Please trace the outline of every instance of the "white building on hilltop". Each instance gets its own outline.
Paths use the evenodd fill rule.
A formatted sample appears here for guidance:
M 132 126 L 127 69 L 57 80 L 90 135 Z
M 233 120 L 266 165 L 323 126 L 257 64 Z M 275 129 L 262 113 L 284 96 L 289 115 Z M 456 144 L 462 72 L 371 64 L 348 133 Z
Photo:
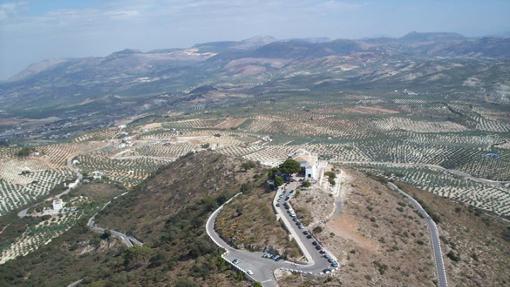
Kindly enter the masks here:
M 327 166 L 327 161 L 319 160 L 317 155 L 313 154 L 310 152 L 303 149 L 300 149 L 295 152 L 289 155 L 290 157 L 299 162 L 301 167 L 305 169 L 305 180 L 313 180 L 317 181 L 321 180 L 324 174 L 324 171 Z

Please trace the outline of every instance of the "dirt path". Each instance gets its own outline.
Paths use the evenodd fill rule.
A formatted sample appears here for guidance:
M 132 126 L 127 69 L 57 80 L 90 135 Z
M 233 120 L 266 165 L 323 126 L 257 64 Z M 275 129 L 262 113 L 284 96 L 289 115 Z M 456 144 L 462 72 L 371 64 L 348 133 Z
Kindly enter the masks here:
M 365 237 L 358 232 L 358 224 L 356 218 L 348 214 L 340 214 L 331 219 L 326 225 L 335 235 L 340 237 L 344 239 L 352 241 L 359 246 L 364 249 L 371 252 L 377 252 L 379 249 L 377 242 L 369 239 Z

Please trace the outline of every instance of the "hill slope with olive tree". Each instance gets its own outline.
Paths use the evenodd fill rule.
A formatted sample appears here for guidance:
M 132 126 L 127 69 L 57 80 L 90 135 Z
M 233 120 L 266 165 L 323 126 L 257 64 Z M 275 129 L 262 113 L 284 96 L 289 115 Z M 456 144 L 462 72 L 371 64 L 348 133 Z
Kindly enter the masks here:
M 220 257 L 221 252 L 208 238 L 204 226 L 209 214 L 228 198 L 239 191 L 242 184 L 249 184 L 263 175 L 263 171 L 258 165 L 248 170 L 242 168 L 244 161 L 209 152 L 189 154 L 159 171 L 136 190 L 114 201 L 96 217 L 96 222 L 101 226 L 111 228 L 134 236 L 145 245 L 128 249 L 107 234 L 95 234 L 86 229 L 86 219 L 59 238 L 34 253 L 7 263 L 0 269 L 0 286 L 56 286 L 63 286 L 82 279 L 80 286 L 146 286 L 202 286 L 206 284 L 212 286 L 250 286 L 240 273 L 233 271 Z

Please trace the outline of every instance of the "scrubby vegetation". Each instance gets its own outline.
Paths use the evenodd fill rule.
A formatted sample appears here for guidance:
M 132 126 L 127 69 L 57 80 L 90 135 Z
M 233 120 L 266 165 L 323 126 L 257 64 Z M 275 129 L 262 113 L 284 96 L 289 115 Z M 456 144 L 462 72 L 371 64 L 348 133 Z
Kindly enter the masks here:
M 272 206 L 273 192 L 268 193 L 261 187 L 256 187 L 250 193 L 239 196 L 223 208 L 216 221 L 216 229 L 225 241 L 238 248 L 242 248 L 254 251 L 262 251 L 266 249 L 272 249 L 278 251 L 281 256 L 288 258 L 297 259 L 302 256 L 298 247 L 295 242 L 289 240 L 286 231 L 279 221 L 277 222 Z
M 241 184 L 252 178 L 256 173 L 241 172 L 241 161 L 233 160 L 220 155 L 208 154 L 190 155 L 158 173 L 138 189 L 115 201 L 96 218 L 101 226 L 112 226 L 122 231 L 135 236 L 144 242 L 144 246 L 127 249 L 110 237 L 89 232 L 85 227 L 86 219 L 81 220 L 79 224 L 46 246 L 33 253 L 3 265 L 0 274 L 0 282 L 6 282 L 11 286 L 58 286 L 65 285 L 80 279 L 84 279 L 83 283 L 100 286 L 104 284 L 157 286 L 171 282 L 201 286 L 205 282 L 233 286 L 246 286 L 243 276 L 234 271 L 219 257 L 221 252 L 209 239 L 203 227 L 207 218 L 212 211 L 241 188 Z M 220 177 L 208 176 L 209 174 L 224 175 Z M 96 262 L 101 262 L 99 270 Z M 162 213 L 160 209 L 168 209 Z M 49 278 L 46 274 L 54 274 Z
M 21 148 L 16 154 L 18 157 L 26 157 L 30 155 L 33 151 L 34 149 L 30 147 L 25 147 Z
M 504 286 L 510 282 L 510 277 L 507 271 L 510 267 L 510 263 L 507 259 L 507 255 L 510 251 L 510 245 L 504 235 L 510 228 L 508 223 L 481 210 L 472 208 L 460 203 L 445 199 L 406 184 L 400 183 L 400 187 L 421 202 L 426 202 L 427 212 L 441 219 L 439 225 L 446 270 L 450 280 L 464 286 L 478 286 L 482 285 L 493 286 Z
M 242 284 L 237 273 L 227 272 L 203 233 L 196 233 L 208 213 L 236 192 L 244 192 L 240 200 L 253 200 L 261 210 L 268 211 L 260 202 L 270 198 L 254 182 L 268 177 L 260 171 L 259 163 L 274 167 L 269 174 L 275 185 L 282 185 L 287 173 L 299 172 L 299 165 L 287 156 L 299 149 L 306 149 L 329 161 L 391 180 L 405 182 L 428 192 L 466 204 L 454 207 L 455 218 L 425 199 L 423 205 L 442 228 L 453 230 L 443 237 L 458 284 L 469 285 L 463 278 L 486 284 L 485 278 L 496 278 L 490 269 L 480 276 L 472 267 L 497 266 L 493 269 L 505 275 L 508 268 L 498 255 L 507 252 L 499 240 L 510 238 L 508 227 L 488 231 L 483 227 L 493 223 L 484 210 L 497 216 L 510 217 L 510 155 L 509 68 L 506 49 L 489 49 L 506 58 L 484 58 L 485 51 L 444 51 L 443 37 L 433 49 L 421 49 L 422 45 L 390 45 L 365 42 L 366 47 L 339 55 L 326 46 L 342 43 L 316 43 L 297 53 L 306 57 L 283 64 L 276 58 L 245 58 L 251 51 L 230 53 L 224 46 L 217 58 L 229 61 L 191 61 L 170 69 L 166 60 L 148 68 L 147 82 L 134 80 L 130 71 L 121 70 L 127 77 L 111 76 L 119 61 L 148 56 L 144 53 L 127 54 L 115 61 L 101 61 L 100 69 L 88 59 L 34 76 L 27 90 L 26 81 L 5 83 L 3 109 L 11 119 L 2 122 L 0 145 L 0 217 L 10 218 L 18 211 L 64 189 L 77 176 L 75 168 L 80 169 L 87 181 L 114 184 L 135 192 L 108 207 L 96 218 L 100 225 L 113 227 L 142 239 L 146 246 L 126 251 L 108 234 L 92 235 L 73 225 L 85 216 L 79 215 L 23 220 L 0 226 L 0 251 L 8 257 L 29 254 L 18 262 L 8 262 L 2 270 L 2 280 L 13 285 L 62 286 L 81 278 L 89 285 L 164 285 L 170 281 L 178 286 L 225 285 Z M 362 197 L 357 216 L 369 212 L 361 223 L 385 233 L 398 220 L 416 219 L 406 203 L 392 204 Z M 422 269 L 411 273 L 386 261 L 371 259 L 355 266 L 342 266 L 356 270 L 372 267 L 371 273 L 357 278 L 369 285 L 388 285 L 381 278 L 407 278 L 427 273 Z M 428 247 L 421 233 L 395 232 L 374 239 L 386 252 L 400 253 L 406 241 L 417 248 Z M 466 209 L 477 229 L 487 231 L 486 250 L 478 233 L 474 235 L 470 225 L 455 220 L 465 217 Z M 141 108 L 145 113 L 122 127 L 110 126 L 112 122 Z M 206 149 L 214 153 L 250 160 L 242 162 L 208 155 L 197 159 L 194 154 Z M 251 240 L 250 234 L 232 232 L 225 224 L 225 230 L 240 245 Z M 92 192 L 85 196 L 98 201 L 110 200 L 112 193 Z M 242 205 L 232 214 L 247 222 L 246 215 L 253 212 Z M 465 234 L 451 226 L 450 221 L 463 226 L 476 245 L 462 239 Z M 493 45 L 497 38 L 465 40 L 470 43 Z M 362 258 L 363 252 L 354 248 L 341 254 Z M 400 216 L 392 222 L 377 216 L 385 212 Z M 54 96 L 84 85 L 88 88 L 68 93 L 71 97 Z M 160 170 L 181 157 L 185 157 L 167 172 Z M 54 277 L 46 283 L 38 266 Z M 494 285 L 508 285 L 507 277 L 501 276 Z M 338 182 L 333 173 L 326 173 L 330 185 Z M 6 145 L 19 142 L 35 148 L 23 148 Z M 63 79 L 54 85 L 52 73 Z M 317 216 L 298 210 L 306 218 Z M 325 229 L 320 236 L 334 237 Z M 321 201 L 310 196 L 310 205 Z M 173 54 L 155 52 L 160 58 Z M 46 257 L 56 262 L 54 266 L 47 264 Z M 49 120 L 55 113 L 61 120 Z M 101 266 L 96 273 L 89 266 Z M 63 251 L 54 248 L 57 241 Z M 504 182 L 494 184 L 484 179 Z M 103 175 L 94 179 L 95 171 Z M 44 203 L 32 210 L 40 211 Z
M 336 175 L 335 173 L 331 171 L 328 171 L 323 174 L 328 177 L 328 181 L 331 185 L 335 185 L 336 184 L 335 179 L 336 179 Z

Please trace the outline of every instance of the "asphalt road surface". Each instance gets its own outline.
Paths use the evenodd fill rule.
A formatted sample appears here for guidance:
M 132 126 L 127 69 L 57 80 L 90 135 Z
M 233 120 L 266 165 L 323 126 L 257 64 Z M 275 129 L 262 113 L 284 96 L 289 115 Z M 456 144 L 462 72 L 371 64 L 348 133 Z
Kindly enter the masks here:
M 228 204 L 235 196 L 221 206 L 211 214 L 206 224 L 206 230 L 211 239 L 220 247 L 227 251 L 221 256 L 228 262 L 244 273 L 253 280 L 259 282 L 264 286 L 278 286 L 273 272 L 278 269 L 300 273 L 306 276 L 325 276 L 324 270 L 330 270 L 325 273 L 331 273 L 338 268 L 338 262 L 329 252 L 320 247 L 321 244 L 313 237 L 307 238 L 303 231 L 309 232 L 304 226 L 301 230 L 288 211 L 283 205 L 292 194 L 298 184 L 296 183 L 292 183 L 282 186 L 277 192 L 273 204 L 278 216 L 299 246 L 308 261 L 306 265 L 283 260 L 276 261 L 272 259 L 263 257 L 264 253 L 260 252 L 251 252 L 244 250 L 239 250 L 232 247 L 225 242 L 214 229 L 215 220 L 224 205 Z M 317 242 L 316 246 L 313 242 Z M 322 255 L 319 250 L 322 250 Z
M 407 197 L 419 212 L 425 219 L 427 224 L 430 235 L 435 262 L 436 268 L 436 272 L 438 276 L 438 287 L 448 287 L 447 279 L 441 248 L 438 229 L 436 224 L 426 211 L 423 208 L 415 199 L 403 191 L 394 184 L 390 182 L 388 185 L 390 188 L 398 192 Z
M 89 219 L 87 223 L 88 228 L 92 231 L 99 234 L 103 234 L 106 230 L 110 230 L 109 231 L 112 237 L 119 239 L 125 246 L 129 248 L 135 246 L 139 246 L 143 245 L 143 243 L 135 238 L 131 236 L 125 234 L 112 229 L 105 229 L 105 228 L 97 226 L 94 219 L 95 219 L 95 215 L 90 218 Z
M 134 237 L 133 237 L 112 229 L 108 229 L 98 226 L 95 222 L 95 217 L 99 212 L 98 210 L 94 215 L 90 217 L 87 223 L 87 227 L 92 231 L 96 233 L 101 234 L 108 230 L 111 232 L 112 237 L 119 239 L 125 246 L 129 248 L 135 246 L 141 246 L 144 244 Z M 112 201 L 108 201 L 108 202 L 104 204 L 100 211 L 104 210 L 107 206 L 111 204 Z M 127 194 L 127 192 L 121 194 L 116 196 L 111 200 L 114 200 Z

